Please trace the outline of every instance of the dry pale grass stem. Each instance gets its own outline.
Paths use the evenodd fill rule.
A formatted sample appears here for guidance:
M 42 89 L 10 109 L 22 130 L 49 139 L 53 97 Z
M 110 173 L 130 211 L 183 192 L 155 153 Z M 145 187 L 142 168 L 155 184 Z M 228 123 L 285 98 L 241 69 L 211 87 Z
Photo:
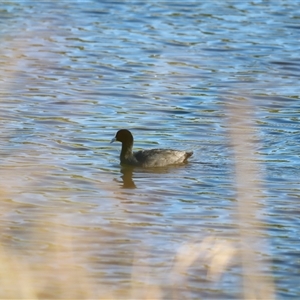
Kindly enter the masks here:
M 188 268 L 196 264 L 202 264 L 207 266 L 207 280 L 215 281 L 219 280 L 220 276 L 224 273 L 230 262 L 236 253 L 236 248 L 229 242 L 223 239 L 218 238 L 214 237 L 207 237 L 201 242 L 189 243 L 185 244 L 179 249 L 175 258 L 175 262 L 173 270 L 174 274 L 181 274 L 185 273 Z
M 262 198 L 261 191 L 261 177 L 259 171 L 259 167 L 255 153 L 255 138 L 254 125 L 252 124 L 253 116 L 252 114 L 253 108 L 245 99 L 233 99 L 229 112 L 229 119 L 230 135 L 232 142 L 235 159 L 235 168 L 236 178 L 238 226 L 240 231 L 241 249 L 241 254 L 243 270 L 243 294 L 245 299 L 253 299 L 269 300 L 274 299 L 274 289 L 273 282 L 261 271 L 269 266 L 262 266 L 263 262 L 259 259 L 257 254 L 267 246 L 263 242 L 259 232 L 259 228 L 263 224 L 255 218 L 259 212 L 259 203 Z

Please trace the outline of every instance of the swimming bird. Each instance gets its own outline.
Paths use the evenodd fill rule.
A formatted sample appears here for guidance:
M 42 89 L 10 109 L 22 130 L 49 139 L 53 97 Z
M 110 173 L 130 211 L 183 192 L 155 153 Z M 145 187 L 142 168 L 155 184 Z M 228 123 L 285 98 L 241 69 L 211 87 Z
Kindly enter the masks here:
M 132 151 L 134 141 L 133 136 L 129 130 L 126 129 L 122 129 L 117 132 L 115 136 L 110 142 L 118 141 L 122 143 L 122 147 L 120 157 L 120 163 L 128 165 L 144 167 L 162 167 L 170 165 L 181 164 L 187 162 L 187 160 L 193 153 L 191 150 L 190 152 L 170 149 L 158 149 L 142 150 L 135 152 Z

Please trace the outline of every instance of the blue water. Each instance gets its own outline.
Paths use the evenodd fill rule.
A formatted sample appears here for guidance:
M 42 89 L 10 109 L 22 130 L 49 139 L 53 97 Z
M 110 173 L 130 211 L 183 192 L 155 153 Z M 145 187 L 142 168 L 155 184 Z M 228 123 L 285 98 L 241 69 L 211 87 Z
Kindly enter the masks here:
M 299 86 L 300 66 L 299 60 L 300 8 L 298 1 L 275 1 L 160 1 L 71 1 L 53 2 L 11 1 L 0 5 L 0 19 L 1 140 L 0 157 L 2 172 L 0 185 L 2 229 L 0 240 L 3 247 L 11 249 L 30 263 L 39 259 L 43 260 L 50 245 L 59 243 L 54 236 L 68 229 L 73 237 L 72 248 L 78 259 L 75 265 L 86 270 L 87 278 L 103 285 L 118 298 L 124 298 L 122 291 L 130 288 L 134 267 L 140 274 L 140 284 L 147 282 L 162 289 L 162 298 L 170 298 L 174 283 L 166 274 L 172 273 L 174 260 L 182 244 L 200 243 L 210 236 L 239 248 L 240 239 L 238 226 L 234 148 L 230 129 L 238 125 L 229 121 L 239 107 L 243 110 L 252 132 L 252 157 L 245 157 L 256 164 L 259 198 L 255 217 L 258 225 L 257 237 L 265 246 L 255 248 L 264 273 L 274 283 L 276 299 L 296 299 L 300 298 L 299 277 L 299 198 L 300 158 L 299 154 L 300 112 Z M 242 270 L 240 260 L 236 254 L 216 282 L 207 279 L 207 260 L 198 258 L 184 272 L 177 295 L 191 299 L 239 299 L 242 293 Z M 119 165 L 119 144 L 108 143 L 120 128 L 129 128 L 135 136 L 135 148 L 175 148 L 195 151 L 188 165 L 157 170 L 122 170 Z M 147 265 L 147 276 L 143 277 L 144 269 L 138 264 Z M 52 297 L 51 291 L 43 291 L 47 297 Z M 48 276 L 38 273 L 41 278 Z

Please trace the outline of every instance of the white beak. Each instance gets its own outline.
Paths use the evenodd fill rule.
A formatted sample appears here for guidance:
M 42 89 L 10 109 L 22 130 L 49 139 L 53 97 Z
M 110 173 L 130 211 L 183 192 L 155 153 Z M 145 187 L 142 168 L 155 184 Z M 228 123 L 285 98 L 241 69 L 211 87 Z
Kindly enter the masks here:
M 112 143 L 116 141 L 116 137 L 114 137 L 111 141 L 110 143 Z

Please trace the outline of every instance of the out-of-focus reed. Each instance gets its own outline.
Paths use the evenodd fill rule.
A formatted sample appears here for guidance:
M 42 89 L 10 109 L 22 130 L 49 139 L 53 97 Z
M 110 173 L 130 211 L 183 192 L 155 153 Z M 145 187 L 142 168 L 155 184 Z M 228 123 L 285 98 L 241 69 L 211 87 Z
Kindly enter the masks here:
M 259 248 L 264 246 L 258 233 L 258 222 L 255 216 L 258 209 L 260 182 L 260 178 L 254 152 L 255 139 L 253 133 L 254 126 L 251 122 L 251 107 L 238 99 L 236 99 L 229 108 L 228 115 L 229 136 L 232 142 L 235 164 L 237 200 L 237 225 L 240 230 L 240 243 L 239 247 L 225 239 L 213 236 L 205 237 L 200 241 L 185 241 L 181 248 L 177 249 L 176 254 L 173 258 L 174 263 L 166 277 L 166 281 L 173 291 L 172 299 L 181 299 L 182 288 L 188 279 L 187 270 L 196 264 L 205 265 L 207 271 L 206 280 L 217 282 L 224 273 L 234 257 L 240 256 L 243 267 L 243 299 L 274 299 L 274 287 L 271 279 L 265 276 L 261 270 L 269 268 L 258 263 L 257 255 Z M 133 260 L 131 284 L 126 288 L 120 288 L 117 293 L 108 286 L 100 285 L 91 277 L 87 269 L 79 268 L 77 262 L 77 257 L 72 246 L 74 242 L 72 232 L 67 230 L 56 230 L 54 234 L 42 228 L 32 228 L 30 233 L 38 239 L 42 234 L 46 236 L 52 246 L 41 250 L 42 256 L 33 257 L 29 252 L 22 253 L 19 249 L 14 249 L 13 244 L 9 245 L 4 240 L 0 240 L 0 299 L 39 299 L 43 298 L 64 299 L 160 299 L 165 298 L 164 293 L 165 281 L 162 285 L 148 283 L 147 280 L 153 270 L 151 265 L 145 265 L 141 268 L 135 268 L 138 264 L 138 249 L 131 249 L 136 252 L 136 259 Z M 0 190 L 1 214 L 15 210 L 17 204 L 7 200 L 12 198 L 11 193 L 13 186 L 8 187 L 1 183 Z M 19 171 L 5 170 L 14 178 L 18 179 Z M 55 224 L 61 220 L 49 217 L 48 223 Z M 101 244 L 101 234 L 98 238 Z M 5 87 L 8 91 L 11 87 Z M 18 49 L 17 44 L 14 49 Z

